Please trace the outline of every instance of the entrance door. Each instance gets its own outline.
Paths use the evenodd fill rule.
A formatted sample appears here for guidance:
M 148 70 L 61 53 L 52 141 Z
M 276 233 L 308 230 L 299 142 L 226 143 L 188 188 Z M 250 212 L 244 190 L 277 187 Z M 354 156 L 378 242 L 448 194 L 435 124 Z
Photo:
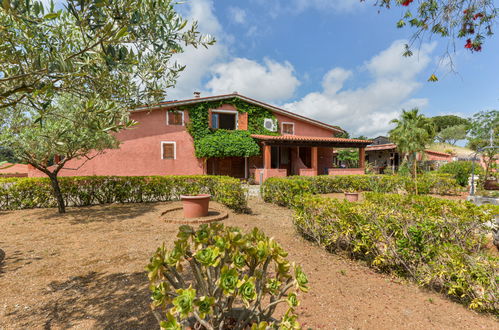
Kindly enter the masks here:
M 211 175 L 222 175 L 229 176 L 237 178 L 245 178 L 245 159 L 242 157 L 227 157 L 223 158 L 212 158 L 208 159 L 207 166 L 207 173 Z

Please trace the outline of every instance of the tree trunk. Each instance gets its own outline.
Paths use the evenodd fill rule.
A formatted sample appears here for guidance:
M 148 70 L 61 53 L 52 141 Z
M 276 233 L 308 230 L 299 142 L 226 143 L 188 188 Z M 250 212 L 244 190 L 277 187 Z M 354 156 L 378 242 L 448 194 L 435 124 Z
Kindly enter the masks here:
M 413 168 L 414 174 L 415 190 L 415 194 L 418 195 L 417 177 L 417 153 L 414 154 Z
M 48 175 L 50 179 L 54 194 L 56 198 L 58 206 L 58 209 L 59 213 L 65 213 L 65 205 L 64 201 L 63 196 L 60 189 L 58 180 L 57 175 L 56 173 L 50 173 L 52 174 L 48 174 Z

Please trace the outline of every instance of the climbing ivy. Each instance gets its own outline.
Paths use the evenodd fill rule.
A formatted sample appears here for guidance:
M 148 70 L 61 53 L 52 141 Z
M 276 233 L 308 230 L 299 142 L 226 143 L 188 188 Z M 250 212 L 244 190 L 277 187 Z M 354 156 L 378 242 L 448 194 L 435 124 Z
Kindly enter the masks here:
M 269 110 L 253 104 L 248 103 L 236 97 L 231 99 L 218 101 L 203 102 L 188 106 L 182 107 L 183 110 L 188 110 L 190 121 L 186 128 L 193 138 L 196 152 L 196 158 L 225 157 L 252 156 L 260 154 L 260 149 L 257 143 L 250 135 L 252 134 L 279 135 L 279 133 L 266 130 L 263 125 L 265 118 L 270 118 L 277 121 L 273 113 Z M 248 131 L 240 131 L 214 130 L 209 127 L 209 109 L 217 109 L 224 104 L 231 104 L 241 113 L 248 113 Z

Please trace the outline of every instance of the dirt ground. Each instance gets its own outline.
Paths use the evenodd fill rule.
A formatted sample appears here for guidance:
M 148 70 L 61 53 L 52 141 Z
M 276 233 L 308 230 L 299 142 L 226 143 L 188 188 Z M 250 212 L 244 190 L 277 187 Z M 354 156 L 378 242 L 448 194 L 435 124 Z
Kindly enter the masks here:
M 149 300 L 148 283 L 144 270 L 150 256 L 164 240 L 170 247 L 179 226 L 160 221 L 160 214 L 173 203 L 153 203 L 69 208 L 67 214 L 61 216 L 53 209 L 42 209 L 0 212 L 0 247 L 5 253 L 5 260 L 0 265 L 0 329 L 65 329 L 69 328 L 88 329 L 155 329 L 157 325 L 148 307 Z M 499 323 L 491 316 L 477 314 L 437 294 L 425 291 L 412 284 L 374 272 L 360 263 L 331 254 L 304 240 L 294 231 L 289 210 L 251 199 L 252 215 L 236 215 L 232 213 L 223 223 L 239 226 L 247 230 L 257 226 L 281 243 L 289 253 L 289 259 L 302 265 L 309 278 L 311 291 L 301 296 L 299 319 L 305 329 L 499 329 Z

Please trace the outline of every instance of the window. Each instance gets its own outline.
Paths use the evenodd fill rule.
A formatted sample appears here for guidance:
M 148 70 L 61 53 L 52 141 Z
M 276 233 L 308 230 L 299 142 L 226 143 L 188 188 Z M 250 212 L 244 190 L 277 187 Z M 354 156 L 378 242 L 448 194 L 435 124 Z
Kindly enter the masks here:
M 184 112 L 182 111 L 167 111 L 167 125 L 184 125 Z
M 161 142 L 161 158 L 164 159 L 176 159 L 176 143 L 174 142 Z
M 237 111 L 227 110 L 213 110 L 211 116 L 211 128 L 218 129 L 234 130 L 237 129 L 237 125 L 238 115 Z
M 294 135 L 294 123 L 290 122 L 283 122 L 282 125 L 281 133 L 283 134 Z

